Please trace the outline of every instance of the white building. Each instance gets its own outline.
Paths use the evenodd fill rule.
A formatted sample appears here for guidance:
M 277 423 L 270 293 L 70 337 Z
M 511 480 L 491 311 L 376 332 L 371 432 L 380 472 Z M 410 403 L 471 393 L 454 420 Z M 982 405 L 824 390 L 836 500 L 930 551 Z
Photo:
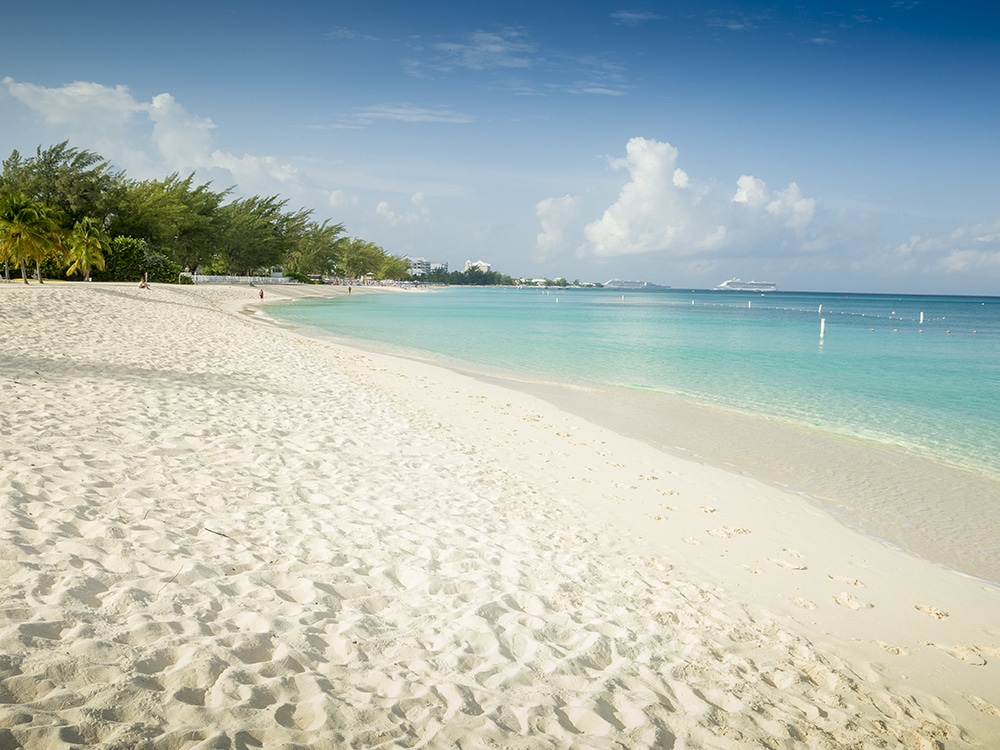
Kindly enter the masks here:
M 406 257 L 407 259 L 411 276 L 418 276 L 429 275 L 431 271 L 430 262 L 423 258 Z
M 481 260 L 473 262 L 474 261 L 467 260 L 464 269 L 466 272 L 474 268 L 483 273 L 488 273 L 491 269 L 491 265 L 488 263 Z
M 441 271 L 446 274 L 448 273 L 448 262 L 441 262 L 429 261 L 424 258 L 418 258 L 407 256 L 406 260 L 408 261 L 410 269 L 410 274 L 415 277 L 422 276 L 427 276 L 437 271 Z

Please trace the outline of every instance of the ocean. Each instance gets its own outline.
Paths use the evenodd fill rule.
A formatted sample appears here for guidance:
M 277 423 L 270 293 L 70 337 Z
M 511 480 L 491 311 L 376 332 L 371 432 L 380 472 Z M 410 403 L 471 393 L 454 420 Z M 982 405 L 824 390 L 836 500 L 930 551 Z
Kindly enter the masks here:
M 934 557 L 908 537 L 926 535 L 925 520 L 946 527 L 965 512 L 980 534 L 1000 534 L 1000 298 L 780 292 L 507 288 L 444 288 L 421 292 L 343 295 L 268 308 L 276 318 L 368 346 L 519 384 L 559 384 L 608 390 L 645 422 L 646 438 L 662 433 L 664 446 L 685 444 L 668 409 L 659 424 L 650 414 L 666 400 L 703 410 L 714 430 L 702 435 L 698 455 L 805 493 L 869 533 Z M 1000 581 L 1000 544 L 995 538 L 987 551 L 961 553 L 981 557 L 980 564 L 958 564 L 946 554 L 941 562 Z M 769 425 L 781 439 L 761 441 L 756 434 L 733 435 L 747 425 Z M 814 451 L 801 455 L 801 436 L 820 441 Z M 738 446 L 749 440 L 769 446 L 744 455 Z M 961 519 L 951 533 L 960 536 L 967 532 Z M 971 517 L 992 513 L 985 526 Z

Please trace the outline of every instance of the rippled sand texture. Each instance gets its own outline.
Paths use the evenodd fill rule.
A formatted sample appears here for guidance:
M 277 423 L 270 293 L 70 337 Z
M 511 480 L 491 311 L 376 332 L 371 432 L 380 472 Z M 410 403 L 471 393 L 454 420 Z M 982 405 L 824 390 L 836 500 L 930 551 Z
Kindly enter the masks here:
M 617 436 L 528 396 L 417 363 L 360 353 L 296 335 L 237 308 L 252 301 L 246 288 L 57 284 L 0 286 L 0 747 L 339 747 L 677 748 L 994 747 L 1000 735 L 1000 591 L 865 539 L 791 495 Z

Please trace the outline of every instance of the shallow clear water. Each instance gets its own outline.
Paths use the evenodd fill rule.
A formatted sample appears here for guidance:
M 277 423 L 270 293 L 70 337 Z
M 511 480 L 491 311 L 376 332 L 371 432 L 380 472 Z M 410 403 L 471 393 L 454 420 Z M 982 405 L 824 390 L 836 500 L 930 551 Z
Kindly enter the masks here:
M 1000 479 L 1000 298 L 683 291 L 638 292 L 602 290 L 487 289 L 447 288 L 425 293 L 360 294 L 323 300 L 305 300 L 271 309 L 275 317 L 349 337 L 413 351 L 434 359 L 545 379 L 606 384 L 671 393 L 888 444 Z

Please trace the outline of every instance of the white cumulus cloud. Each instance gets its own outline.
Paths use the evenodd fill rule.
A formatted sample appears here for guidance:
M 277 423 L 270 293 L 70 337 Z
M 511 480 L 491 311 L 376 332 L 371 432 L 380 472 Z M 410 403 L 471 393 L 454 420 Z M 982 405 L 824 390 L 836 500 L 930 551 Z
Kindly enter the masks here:
M 960 227 L 947 234 L 935 236 L 911 236 L 905 241 L 887 247 L 881 251 L 855 261 L 851 270 L 872 274 L 889 276 L 901 272 L 909 272 L 924 276 L 935 277 L 974 273 L 984 277 L 1000 278 L 1000 220 L 968 227 Z
M 678 165 L 679 151 L 669 143 L 635 136 L 627 142 L 625 157 L 608 159 L 610 168 L 628 171 L 628 177 L 615 200 L 599 217 L 583 226 L 584 240 L 579 250 L 582 255 L 612 257 L 646 254 L 680 258 L 691 258 L 722 253 L 739 254 L 764 246 L 775 247 L 802 240 L 801 235 L 813 221 L 817 208 L 815 199 L 805 197 L 794 182 L 783 190 L 771 191 L 763 180 L 750 175 L 739 176 L 734 193 L 711 181 L 696 179 Z M 550 245 L 554 244 L 554 233 L 543 223 L 542 237 Z M 538 211 L 539 221 L 552 219 Z
M 394 211 L 388 201 L 380 201 L 376 206 L 376 215 L 387 221 L 390 225 L 411 224 L 416 224 L 427 219 L 431 213 L 424 203 L 424 196 L 422 192 L 416 192 L 411 196 L 410 202 L 414 208 L 401 212 Z
M 92 82 L 74 82 L 60 87 L 47 87 L 16 81 L 9 77 L 2 79 L 2 86 L 20 106 L 40 119 L 42 125 L 53 133 L 53 140 L 69 139 L 74 146 L 94 150 L 135 178 L 161 178 L 174 172 L 187 173 L 201 170 L 211 174 L 216 182 L 227 188 L 234 181 L 244 193 L 271 193 L 274 182 L 286 183 L 295 178 L 294 168 L 265 155 L 236 155 L 214 147 L 214 124 L 211 119 L 190 113 L 168 93 L 157 94 L 148 101 L 137 100 L 126 86 L 109 86 Z
M 541 229 L 536 238 L 538 254 L 542 260 L 566 245 L 566 234 L 578 214 L 579 206 L 579 199 L 566 194 L 565 196 L 545 199 L 536 204 L 536 214 L 541 225 Z

